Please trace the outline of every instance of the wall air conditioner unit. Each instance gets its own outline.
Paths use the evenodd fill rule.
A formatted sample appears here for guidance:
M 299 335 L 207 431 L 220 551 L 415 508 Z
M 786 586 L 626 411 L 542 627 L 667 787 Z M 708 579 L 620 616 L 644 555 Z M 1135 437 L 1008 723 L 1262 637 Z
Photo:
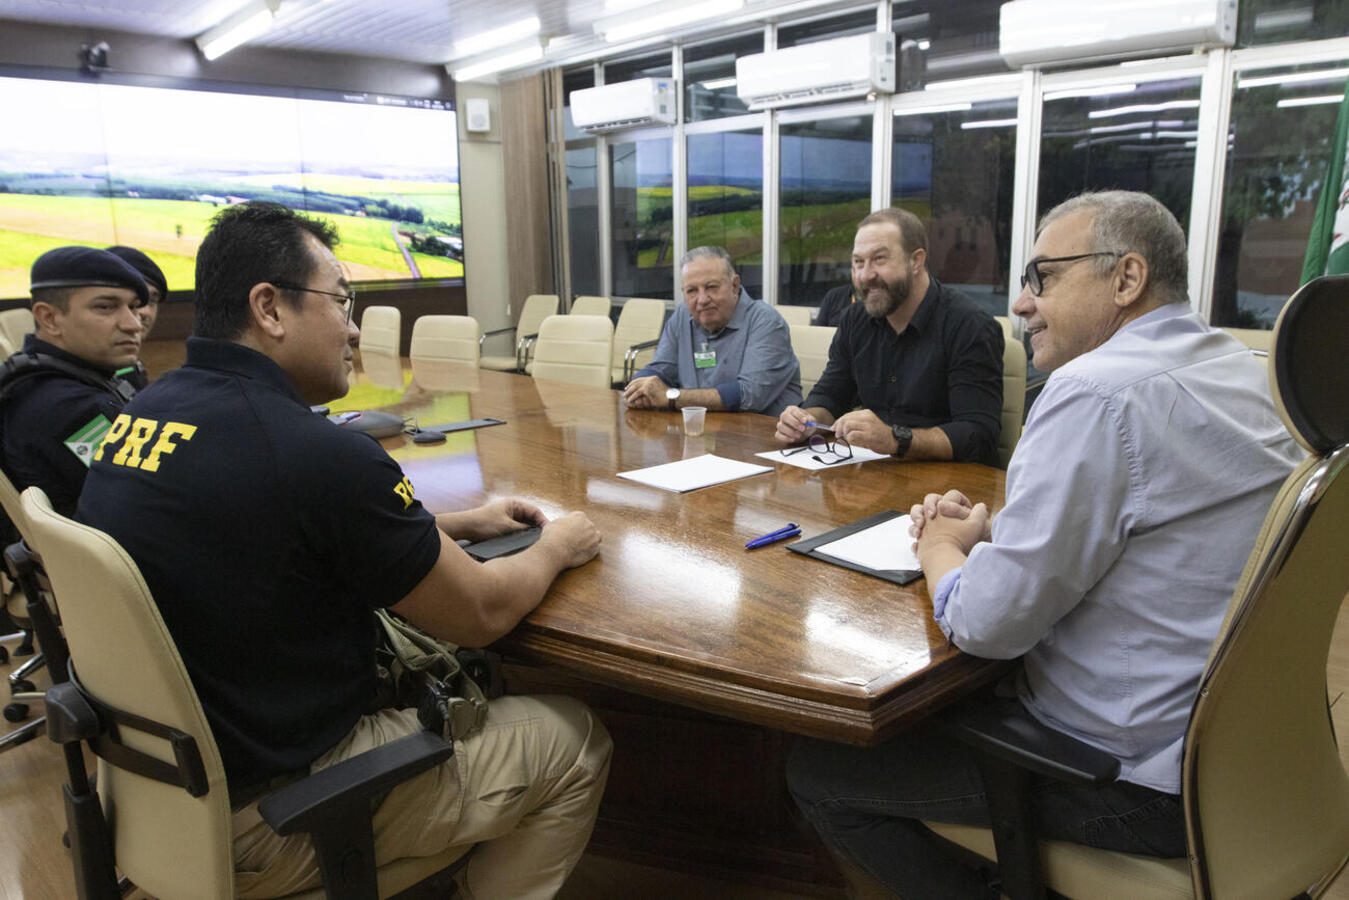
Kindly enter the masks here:
M 572 118 L 575 125 L 588 133 L 599 133 L 650 125 L 674 123 L 676 114 L 675 97 L 672 80 L 664 78 L 642 78 L 629 81 L 573 91 L 569 99 Z
M 1064 0 L 1011 0 L 1000 8 L 1000 53 L 1011 67 L 1034 67 L 1145 54 L 1186 53 L 1200 47 L 1231 46 L 1235 41 L 1238 0 Z
M 833 100 L 876 92 L 892 93 L 895 89 L 895 39 L 893 33 L 869 32 L 862 34 L 815 42 L 766 53 L 743 56 L 736 60 L 737 95 L 753 110 Z

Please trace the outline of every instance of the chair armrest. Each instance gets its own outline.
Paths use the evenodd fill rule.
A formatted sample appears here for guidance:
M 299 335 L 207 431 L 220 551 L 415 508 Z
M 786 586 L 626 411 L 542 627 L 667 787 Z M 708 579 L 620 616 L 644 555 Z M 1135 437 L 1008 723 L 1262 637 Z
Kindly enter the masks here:
M 516 354 L 517 358 L 517 369 L 523 373 L 529 360 L 531 348 L 534 342 L 538 337 L 538 332 L 533 333 L 520 336 L 517 340 Z
M 503 328 L 490 330 L 480 334 L 479 345 L 481 348 L 487 337 L 516 331 L 516 327 L 513 326 Z
M 429 732 L 419 732 L 375 748 L 274 791 L 258 803 L 258 810 L 264 820 L 280 835 L 312 831 L 338 807 L 361 803 L 368 818 L 369 812 L 368 801 L 447 759 L 454 753 L 452 746 Z
M 636 360 L 641 351 L 659 346 L 659 338 L 631 345 L 626 349 L 624 359 L 624 382 L 630 381 L 636 372 Z
M 279 834 L 310 833 L 319 861 L 319 868 L 327 897 L 345 900 L 376 900 L 378 894 L 372 822 L 373 800 L 401 783 L 451 757 L 454 748 L 438 736 L 422 731 L 370 750 L 273 792 L 258 803 L 259 814 Z
M 1120 766 L 1119 761 L 1108 753 L 1041 724 L 1017 704 L 966 704 L 944 715 L 944 723 L 954 737 L 974 749 L 1042 775 L 1070 783 L 1099 785 L 1116 780 Z

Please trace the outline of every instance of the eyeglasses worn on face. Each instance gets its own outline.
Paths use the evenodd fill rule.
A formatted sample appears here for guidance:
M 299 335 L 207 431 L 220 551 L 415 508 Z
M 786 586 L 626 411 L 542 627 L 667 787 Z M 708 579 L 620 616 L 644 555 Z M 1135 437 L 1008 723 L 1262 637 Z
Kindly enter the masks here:
M 783 456 L 790 456 L 803 451 L 811 451 L 815 454 L 810 458 L 824 465 L 832 465 L 844 462 L 852 458 L 853 454 L 850 444 L 841 438 L 827 439 L 822 434 L 812 434 L 804 446 L 793 448 L 787 448 L 780 451 Z M 835 455 L 835 459 L 824 459 L 820 456 L 830 454 Z
M 1042 293 L 1044 275 L 1039 271 L 1039 266 L 1052 263 L 1069 263 L 1102 256 L 1122 257 L 1124 253 L 1116 251 L 1101 251 L 1055 258 L 1036 259 L 1029 262 L 1020 280 L 1020 284 L 1024 290 L 1028 285 L 1033 295 L 1038 296 Z
M 314 289 L 298 286 L 284 282 L 273 280 L 271 284 L 283 289 L 320 294 L 341 299 L 343 304 L 346 321 L 350 323 L 356 296 L 354 289 L 348 290 L 345 294 Z

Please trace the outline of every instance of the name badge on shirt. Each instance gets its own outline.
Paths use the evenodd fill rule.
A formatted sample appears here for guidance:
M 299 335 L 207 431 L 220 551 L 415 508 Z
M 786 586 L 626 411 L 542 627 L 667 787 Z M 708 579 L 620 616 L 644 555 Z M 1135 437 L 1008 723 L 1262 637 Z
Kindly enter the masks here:
M 705 349 L 701 351 L 695 351 L 693 355 L 694 359 L 695 368 L 699 369 L 712 368 L 716 367 L 716 351 Z

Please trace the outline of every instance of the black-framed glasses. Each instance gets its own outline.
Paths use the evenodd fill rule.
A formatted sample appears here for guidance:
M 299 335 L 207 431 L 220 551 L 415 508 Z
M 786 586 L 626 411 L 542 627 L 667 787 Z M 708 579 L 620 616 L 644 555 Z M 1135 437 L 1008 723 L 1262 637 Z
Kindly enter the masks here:
M 350 323 L 356 296 L 354 289 L 350 289 L 345 293 L 338 293 L 303 287 L 280 281 L 272 280 L 270 283 L 280 288 L 291 290 L 325 295 L 343 300 L 343 304 L 346 321 Z
M 779 452 L 785 457 L 805 451 L 812 451 L 811 459 L 824 465 L 832 465 L 844 462 L 852 458 L 853 452 L 849 443 L 841 438 L 827 439 L 823 434 L 817 433 L 811 435 L 804 446 L 792 448 L 785 448 Z M 823 459 L 824 455 L 833 455 L 835 459 Z
M 1042 293 L 1044 275 L 1040 272 L 1039 266 L 1052 263 L 1068 263 L 1103 256 L 1123 257 L 1123 253 L 1116 251 L 1100 251 L 1056 258 L 1034 259 L 1028 263 L 1021 278 L 1020 283 L 1023 289 L 1029 286 L 1033 295 L 1038 296 Z

